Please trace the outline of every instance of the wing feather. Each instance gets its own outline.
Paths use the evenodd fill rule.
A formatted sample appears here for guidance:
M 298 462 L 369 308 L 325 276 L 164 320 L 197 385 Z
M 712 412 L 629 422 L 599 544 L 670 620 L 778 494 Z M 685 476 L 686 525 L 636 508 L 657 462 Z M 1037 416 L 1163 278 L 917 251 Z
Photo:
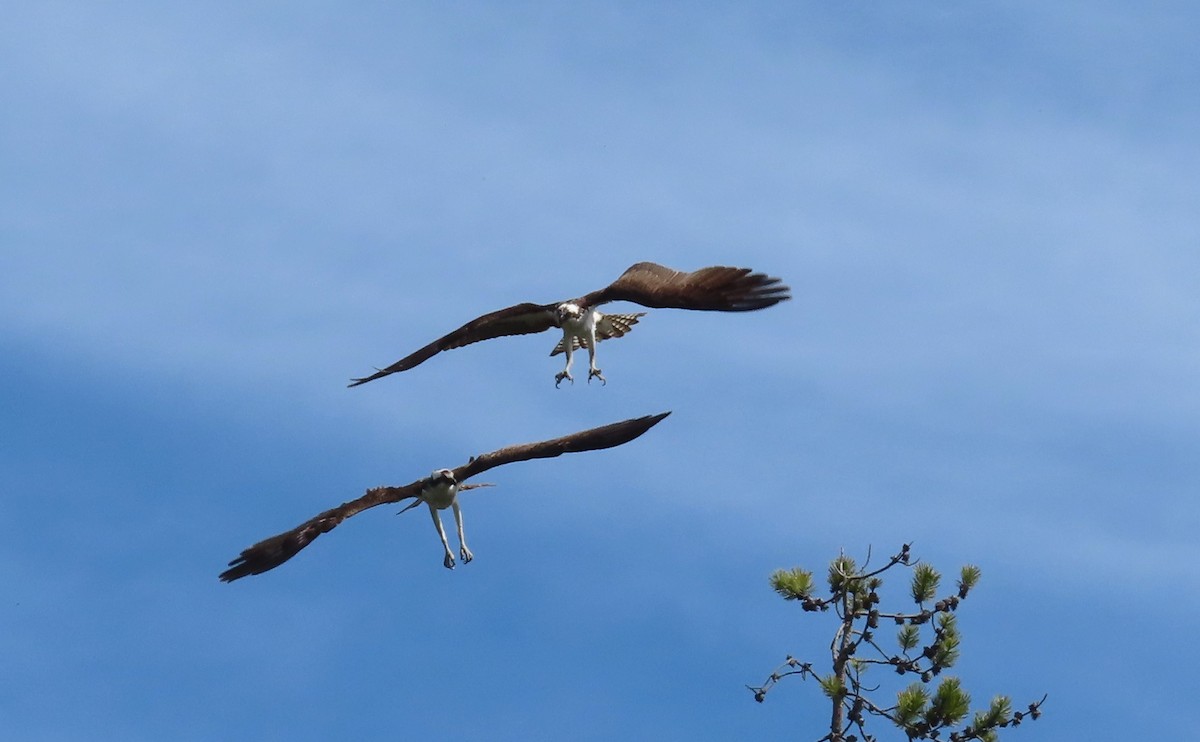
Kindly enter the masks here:
M 455 478 L 461 482 L 484 471 L 506 464 L 534 459 L 556 457 L 562 454 L 610 448 L 632 441 L 643 434 L 671 413 L 666 412 L 660 414 L 631 419 L 575 433 L 555 439 L 533 443 L 511 446 L 472 458 L 468 463 L 454 470 Z
M 631 330 L 634 324 L 638 322 L 640 317 L 645 316 L 645 311 L 636 313 L 616 314 L 602 314 L 601 318 L 596 327 L 596 337 L 598 342 L 612 338 L 621 337 Z M 549 355 L 554 356 L 564 352 L 563 341 L 561 338 Z M 579 336 L 572 336 L 572 351 L 581 347 Z
M 394 363 L 368 376 L 353 379 L 348 386 L 354 387 L 394 373 L 408 370 L 422 363 L 440 352 L 498 337 L 542 332 L 556 326 L 555 305 L 542 305 L 531 303 L 521 303 L 479 317 Z
M 613 301 L 630 301 L 647 307 L 736 312 L 763 309 L 789 299 L 789 288 L 778 278 L 755 272 L 751 269 L 722 266 L 711 266 L 688 273 L 679 271 L 651 262 L 634 264 L 609 286 L 583 297 L 582 302 L 589 307 Z
M 379 487 L 370 489 L 360 498 L 345 503 L 321 513 L 289 531 L 267 538 L 242 551 L 240 555 L 229 563 L 229 568 L 219 575 L 219 579 L 227 583 L 246 576 L 260 574 L 283 564 L 323 533 L 327 533 L 346 519 L 367 509 L 383 504 L 400 502 L 418 495 L 422 483 L 422 479 L 403 487 Z

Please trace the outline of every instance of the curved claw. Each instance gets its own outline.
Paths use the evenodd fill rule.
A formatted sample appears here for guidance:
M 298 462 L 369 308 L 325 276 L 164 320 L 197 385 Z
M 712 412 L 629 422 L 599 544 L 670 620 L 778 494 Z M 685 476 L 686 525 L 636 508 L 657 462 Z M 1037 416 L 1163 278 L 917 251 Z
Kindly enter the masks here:
M 455 561 L 451 553 L 446 552 L 444 559 L 444 566 L 448 569 L 454 569 L 455 565 Z
M 589 385 L 592 378 L 596 378 L 601 381 L 602 385 L 606 385 L 606 380 L 603 376 L 600 369 L 590 369 L 589 372 L 588 381 Z
M 564 371 L 556 374 L 555 379 L 555 385 L 557 389 L 560 384 L 564 379 L 570 381 L 573 385 L 573 377 L 568 372 Z
M 473 558 L 473 554 L 465 545 L 460 548 L 460 555 L 464 564 L 470 562 Z

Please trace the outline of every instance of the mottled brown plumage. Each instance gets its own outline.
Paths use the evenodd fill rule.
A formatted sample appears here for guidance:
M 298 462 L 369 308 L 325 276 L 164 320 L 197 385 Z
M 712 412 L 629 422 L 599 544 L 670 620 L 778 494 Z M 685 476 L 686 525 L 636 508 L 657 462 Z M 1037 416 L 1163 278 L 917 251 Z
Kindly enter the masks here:
M 567 303 L 588 311 L 608 302 L 627 301 L 651 308 L 671 308 L 708 311 L 739 312 L 766 308 L 790 298 L 789 289 L 779 279 L 744 268 L 714 266 L 687 273 L 649 262 L 632 265 L 611 285 L 577 299 L 547 304 L 522 303 L 481 316 L 374 374 L 352 380 L 351 387 L 415 367 L 440 352 L 503 336 L 538 333 L 562 326 L 559 308 Z M 623 335 L 627 326 L 620 333 L 597 333 L 596 342 Z M 580 346 L 579 337 L 563 338 L 575 348 Z
M 219 577 L 222 581 L 229 582 L 247 576 L 263 573 L 286 562 L 320 535 L 329 531 L 348 518 L 373 507 L 419 497 L 430 478 L 425 478 L 400 487 L 378 487 L 367 490 L 363 496 L 323 512 L 291 530 L 266 539 L 244 550 Z M 568 453 L 605 449 L 621 445 L 637 438 L 671 413 L 667 412 L 623 421 L 545 441 L 510 446 L 471 458 L 467 463 L 452 470 L 459 491 L 490 485 L 463 483 L 468 479 L 490 469 L 514 462 L 555 457 Z

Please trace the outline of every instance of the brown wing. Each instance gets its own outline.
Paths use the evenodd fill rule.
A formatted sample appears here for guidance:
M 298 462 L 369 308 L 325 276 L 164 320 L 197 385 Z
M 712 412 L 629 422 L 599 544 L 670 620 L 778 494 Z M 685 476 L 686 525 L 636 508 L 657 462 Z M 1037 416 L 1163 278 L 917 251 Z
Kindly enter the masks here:
M 678 271 L 650 262 L 642 262 L 632 266 L 608 287 L 589 294 L 581 300 L 585 305 L 592 306 L 614 301 L 630 301 L 647 307 L 736 312 L 763 309 L 790 298 L 789 288 L 781 283 L 781 279 L 754 272 L 750 269 L 719 266 L 706 267 L 689 273 Z
M 242 551 L 240 555 L 229 563 L 229 569 L 220 574 L 219 579 L 227 583 L 246 576 L 263 573 L 286 562 L 320 535 L 331 530 L 347 518 L 365 510 L 382 504 L 393 503 L 417 496 L 420 490 L 422 479 L 403 487 L 380 487 L 369 489 L 364 496 L 321 513 L 295 528 L 264 540 Z
M 597 342 L 617 337 L 622 337 L 647 313 L 641 312 L 622 314 L 614 314 L 604 313 L 601 319 L 596 325 L 596 334 Z M 555 356 L 564 352 L 564 340 L 560 339 L 552 351 L 550 355 Z M 572 336 L 572 350 L 580 348 L 581 344 L 579 336 Z
M 660 414 L 631 419 L 575 433 L 555 439 L 533 443 L 511 446 L 472 458 L 468 463 L 455 469 L 453 474 L 459 482 L 492 468 L 511 463 L 533 459 L 557 457 L 561 454 L 603 449 L 617 446 L 636 439 L 671 413 L 666 412 Z
M 538 333 L 556 326 L 555 305 L 541 305 L 530 303 L 521 303 L 477 318 L 389 366 L 366 377 L 353 379 L 348 386 L 353 387 L 398 372 L 408 370 L 420 364 L 442 351 L 461 347 L 474 343 L 503 336 Z

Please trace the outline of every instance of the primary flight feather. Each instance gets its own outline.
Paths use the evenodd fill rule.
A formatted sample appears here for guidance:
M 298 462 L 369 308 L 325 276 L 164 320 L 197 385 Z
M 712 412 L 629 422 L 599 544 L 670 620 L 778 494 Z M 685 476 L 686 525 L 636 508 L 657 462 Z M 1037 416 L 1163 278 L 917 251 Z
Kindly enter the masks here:
M 351 387 L 417 366 L 440 352 L 503 336 L 537 333 L 556 328 L 562 329 L 563 336 L 551 354 L 566 353 L 566 367 L 555 376 L 556 386 L 564 380 L 574 381 L 570 373 L 573 350 L 583 346 L 589 353 L 589 382 L 593 377 L 605 381 L 595 360 L 597 342 L 623 336 L 646 313 L 602 314 L 595 307 L 614 301 L 627 301 L 651 308 L 672 308 L 707 311 L 741 312 L 763 309 L 790 298 L 789 289 L 780 279 L 744 268 L 713 266 L 686 273 L 648 262 L 632 265 L 611 285 L 576 299 L 546 304 L 522 303 L 481 316 L 394 363 L 368 376 L 351 380 Z

